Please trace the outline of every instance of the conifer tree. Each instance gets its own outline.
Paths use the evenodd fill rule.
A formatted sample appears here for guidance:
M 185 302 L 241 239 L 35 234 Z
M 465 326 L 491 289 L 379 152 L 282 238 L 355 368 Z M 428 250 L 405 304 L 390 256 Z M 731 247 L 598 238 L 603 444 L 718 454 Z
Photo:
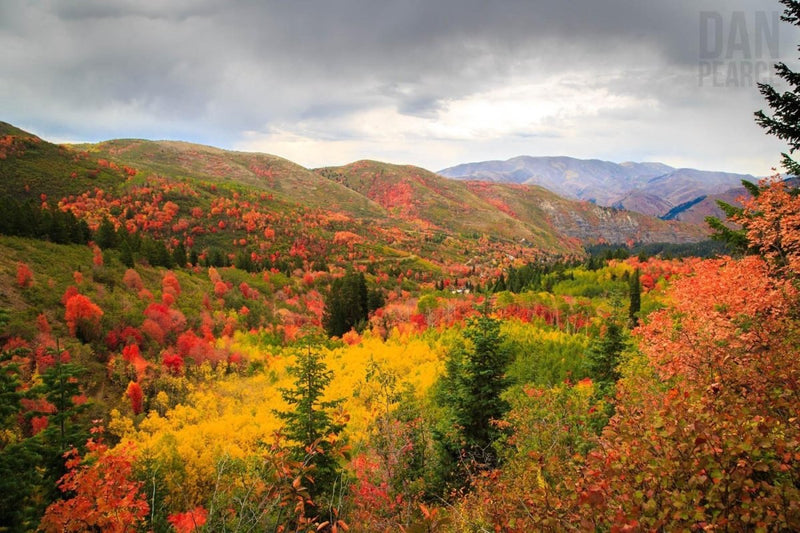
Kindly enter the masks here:
M 104 217 L 95 234 L 94 240 L 99 247 L 104 250 L 117 247 L 118 242 L 117 237 L 117 233 L 112 222 L 107 218 Z
M 800 176 L 800 164 L 792 158 L 791 154 L 800 148 L 800 73 L 792 71 L 785 63 L 780 62 L 775 65 L 776 74 L 790 86 L 789 90 L 780 92 L 768 83 L 758 83 L 759 89 L 773 113 L 770 117 L 762 110 L 755 112 L 755 120 L 762 127 L 766 129 L 767 133 L 787 142 L 789 146 L 788 152 L 782 153 L 782 164 L 786 171 L 795 176 Z M 707 217 L 706 221 L 712 229 L 712 238 L 724 242 L 736 253 L 761 253 L 762 250 L 751 248 L 747 235 L 747 220 L 742 221 L 743 209 L 719 200 L 716 202 L 729 220 L 739 217 L 740 227 L 729 227 L 717 217 Z M 780 0 L 785 7 L 781 20 L 800 27 L 800 0 Z M 743 180 L 742 184 L 753 197 L 758 197 L 762 189 L 757 185 Z
M 342 399 L 327 401 L 322 399 L 326 390 L 333 378 L 333 372 L 327 368 L 321 354 L 309 349 L 306 353 L 298 355 L 297 365 L 289 368 L 287 372 L 295 379 L 293 388 L 280 390 L 282 398 L 291 408 L 287 411 L 276 411 L 276 415 L 284 421 L 284 434 L 295 443 L 293 453 L 296 459 L 313 466 L 311 473 L 315 482 L 309 489 L 312 500 L 330 490 L 338 477 L 340 469 L 337 459 L 333 454 L 335 437 L 343 430 L 344 426 L 334 420 L 331 412 L 342 403 Z
M 479 468 L 493 467 L 496 463 L 497 457 L 492 445 L 502 433 L 494 422 L 501 419 L 510 407 L 501 395 L 510 384 L 505 373 L 510 360 L 510 353 L 503 344 L 504 338 L 500 331 L 500 321 L 485 314 L 470 321 L 464 332 L 465 344 L 451 351 L 446 362 L 445 374 L 439 385 L 438 395 L 440 402 L 449 408 L 452 414 L 452 427 L 456 428 L 458 435 L 456 440 L 441 438 L 445 456 L 443 462 L 457 461 L 459 457 L 465 457 Z
M 185 247 L 182 242 L 179 242 L 177 246 L 173 249 L 172 254 L 172 261 L 174 265 L 179 268 L 185 268 L 187 261 L 187 255 Z
M 638 315 L 641 308 L 641 294 L 640 269 L 636 268 L 633 275 L 629 281 L 629 327 L 633 328 L 637 326 L 639 320 Z
M 331 336 L 340 336 L 352 329 L 360 329 L 367 320 L 369 313 L 369 297 L 365 278 L 363 273 L 348 272 L 344 277 L 334 280 L 331 286 L 330 293 L 326 301 L 326 307 L 323 322 L 327 333 Z M 377 305 L 378 301 L 373 298 L 373 303 Z
M 792 88 L 782 93 L 767 83 L 759 83 L 759 89 L 774 114 L 770 117 L 761 110 L 755 112 L 756 122 L 771 134 L 787 142 L 789 146 L 789 152 L 782 154 L 782 163 L 787 172 L 800 177 L 800 164 L 792 158 L 791 154 L 800 148 L 800 73 L 792 71 L 785 63 L 781 62 L 775 64 L 776 74 Z M 800 1 L 794 0 L 781 0 L 785 7 L 781 20 L 800 27 Z
M 590 348 L 587 357 L 589 372 L 593 380 L 599 383 L 602 388 L 607 388 L 615 383 L 620 377 L 618 366 L 621 354 L 626 346 L 622 328 L 616 320 L 609 319 L 604 321 L 605 332 Z

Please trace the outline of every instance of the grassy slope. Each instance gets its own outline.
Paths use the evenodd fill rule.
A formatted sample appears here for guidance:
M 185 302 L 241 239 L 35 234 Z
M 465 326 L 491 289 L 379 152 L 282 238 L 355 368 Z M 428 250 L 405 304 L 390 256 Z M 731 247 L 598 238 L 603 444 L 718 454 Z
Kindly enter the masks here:
M 84 157 L 80 151 L 46 142 L 33 135 L 0 121 L 0 138 L 8 138 L 12 146 L 9 150 L 0 151 L 0 194 L 13 196 L 20 200 L 39 200 L 41 193 L 55 199 L 97 188 L 111 189 L 124 181 L 123 173 L 117 170 L 99 167 L 95 159 Z
M 447 179 L 418 167 L 393 165 L 374 161 L 360 161 L 346 166 L 318 169 L 319 173 L 350 187 L 384 206 L 397 218 L 419 220 L 435 229 L 462 235 L 478 234 L 515 243 L 524 242 L 543 249 L 560 249 L 564 251 L 575 251 L 575 245 L 567 243 L 553 228 L 516 218 L 477 195 L 461 182 Z
M 176 178 L 188 177 L 205 181 L 229 183 L 266 191 L 283 200 L 305 206 L 345 212 L 353 216 L 368 218 L 384 218 L 385 212 L 378 205 L 359 194 L 331 181 L 322 179 L 314 173 L 288 160 L 273 155 L 227 151 L 211 147 L 173 141 L 115 140 L 92 145 L 81 146 L 97 157 L 104 157 L 133 166 L 141 171 Z

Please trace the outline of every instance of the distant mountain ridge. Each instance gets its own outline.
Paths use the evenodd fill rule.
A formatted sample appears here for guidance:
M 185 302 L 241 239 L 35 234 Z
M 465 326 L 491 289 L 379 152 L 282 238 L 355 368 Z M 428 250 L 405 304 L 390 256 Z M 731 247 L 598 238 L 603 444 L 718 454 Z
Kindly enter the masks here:
M 438 174 L 453 179 L 539 185 L 564 197 L 591 201 L 600 205 L 620 208 L 654 216 L 676 218 L 679 213 L 701 202 L 704 197 L 723 193 L 740 186 L 742 180 L 757 181 L 753 175 L 672 167 L 658 162 L 629 162 L 617 163 L 595 159 L 580 159 L 563 156 L 549 157 L 518 156 L 504 161 L 491 161 L 468 163 L 440 170 Z
M 244 231 L 255 220 L 271 220 L 280 244 L 258 243 L 287 255 L 294 245 L 326 247 L 335 236 L 360 242 L 375 257 L 422 259 L 435 262 L 502 261 L 525 254 L 579 254 L 583 244 L 641 242 L 694 242 L 707 238 L 707 227 L 658 218 L 562 197 L 535 185 L 454 181 L 417 167 L 364 160 L 339 167 L 308 169 L 280 157 L 257 153 L 235 152 L 182 142 L 121 139 L 82 145 L 55 145 L 0 121 L 0 194 L 20 202 L 81 203 L 119 202 L 155 188 L 166 187 L 164 199 L 156 193 L 156 199 L 172 202 L 171 224 L 155 233 L 193 242 L 199 252 L 233 244 L 238 247 L 254 245 L 255 229 Z M 112 208 L 104 204 L 95 211 L 87 210 L 85 215 L 95 220 L 109 214 Z M 303 227 L 304 216 L 311 216 L 316 227 Z M 239 205 L 236 195 L 248 196 Z M 127 211 L 117 204 L 115 211 Z M 135 209 L 125 215 L 137 216 Z

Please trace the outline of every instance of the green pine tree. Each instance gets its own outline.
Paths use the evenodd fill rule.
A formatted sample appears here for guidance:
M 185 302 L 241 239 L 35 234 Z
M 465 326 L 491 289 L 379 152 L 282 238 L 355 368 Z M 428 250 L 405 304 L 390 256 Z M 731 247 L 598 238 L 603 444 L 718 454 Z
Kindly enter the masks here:
M 96 232 L 95 231 L 94 239 L 97 245 L 103 250 L 117 247 L 118 242 L 116 229 L 113 224 L 109 219 L 104 217 Z
M 187 263 L 187 255 L 185 247 L 183 243 L 179 242 L 177 246 L 173 249 L 172 254 L 172 261 L 175 267 L 180 268 L 185 268 Z
M 332 411 L 342 404 L 342 399 L 327 401 L 322 399 L 333 378 L 333 372 L 327 368 L 321 354 L 310 349 L 306 353 L 298 355 L 296 365 L 287 370 L 294 379 L 294 387 L 280 390 L 282 398 L 291 408 L 287 411 L 276 411 L 277 416 L 284 421 L 284 433 L 294 443 L 293 454 L 295 458 L 313 466 L 312 475 L 315 481 L 309 490 L 312 500 L 316 502 L 319 496 L 329 494 L 340 475 L 340 466 L 334 454 L 335 448 L 332 437 L 338 436 L 344 427 L 333 419 Z
M 370 301 L 364 273 L 349 272 L 344 276 L 333 281 L 326 303 L 325 314 L 323 318 L 323 324 L 329 336 L 340 336 L 352 329 L 361 330 L 369 317 Z M 379 303 L 373 299 L 373 304 Z
M 497 458 L 493 444 L 503 433 L 493 421 L 500 420 L 510 407 L 501 395 L 510 384 L 505 371 L 511 360 L 510 352 L 504 347 L 504 338 L 500 331 L 500 321 L 485 314 L 470 321 L 464 332 L 464 343 L 450 352 L 445 364 L 445 374 L 441 379 L 436 393 L 441 404 L 449 409 L 452 420 L 447 423 L 448 427 L 455 428 L 456 435 L 444 436 L 447 432 L 440 432 L 444 464 L 454 464 L 465 457 L 475 467 L 481 469 L 496 466 Z
M 615 319 L 608 319 L 604 321 L 605 333 L 592 344 L 587 355 L 587 360 L 589 372 L 593 380 L 599 384 L 601 388 L 609 389 L 621 377 L 618 368 L 621 355 L 626 345 L 622 327 Z
M 789 146 L 789 152 L 782 154 L 782 163 L 787 172 L 800 177 L 800 164 L 790 156 L 800 147 L 800 100 L 800 73 L 794 72 L 784 62 L 780 62 L 775 65 L 776 73 L 791 89 L 781 93 L 772 86 L 766 83 L 758 83 L 759 89 L 773 112 L 772 116 L 766 115 L 762 109 L 755 113 L 756 122 L 771 134 L 787 142 Z M 796 26 L 800 26 L 800 1 L 794 0 L 780 0 L 785 7 L 781 20 L 788 22 Z
M 633 275 L 629 280 L 629 310 L 628 314 L 629 318 L 629 327 L 632 328 L 638 326 L 639 317 L 639 313 L 641 309 L 641 294 L 640 269 L 636 268 Z

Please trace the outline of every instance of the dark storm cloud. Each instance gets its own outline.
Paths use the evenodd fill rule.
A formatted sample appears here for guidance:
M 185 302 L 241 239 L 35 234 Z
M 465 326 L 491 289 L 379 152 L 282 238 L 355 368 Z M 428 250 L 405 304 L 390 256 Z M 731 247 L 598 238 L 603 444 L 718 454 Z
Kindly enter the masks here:
M 696 75 L 699 53 L 699 18 L 702 11 L 718 13 L 727 21 L 731 12 L 778 11 L 779 3 L 750 1 L 536 0 L 375 0 L 213 1 L 209 0 L 145 1 L 26 1 L 5 0 L 0 5 L 0 112 L 5 120 L 66 136 L 94 139 L 117 135 L 174 136 L 220 144 L 233 143 L 243 130 L 268 131 L 277 124 L 317 120 L 335 121 L 337 117 L 385 105 L 413 117 L 435 117 L 448 102 L 510 84 L 521 77 L 544 79 L 557 73 L 586 72 L 609 73 L 596 81 L 614 93 L 652 96 L 670 106 L 696 101 Z M 794 53 L 788 31 L 784 31 L 783 52 Z M 678 89 L 668 83 L 678 75 L 690 80 Z M 346 138 L 348 126 L 341 125 L 341 135 Z

